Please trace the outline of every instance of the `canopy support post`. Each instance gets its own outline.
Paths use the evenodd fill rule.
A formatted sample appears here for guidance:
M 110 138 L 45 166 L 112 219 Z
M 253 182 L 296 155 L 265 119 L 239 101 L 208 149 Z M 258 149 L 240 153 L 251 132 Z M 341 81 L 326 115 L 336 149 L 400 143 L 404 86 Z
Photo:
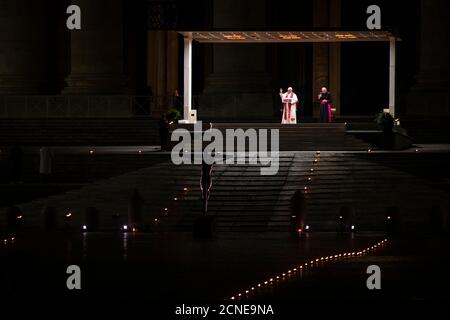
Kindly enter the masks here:
M 394 118 L 395 116 L 395 108 L 396 88 L 396 80 L 395 82 L 396 76 L 396 41 L 395 37 L 390 37 L 390 47 L 389 70 L 389 112 Z
M 196 121 L 191 117 L 192 105 L 192 45 L 193 41 L 191 32 L 184 35 L 184 84 L 183 103 L 184 109 L 183 116 L 183 120 L 180 120 L 179 123 L 192 123 Z

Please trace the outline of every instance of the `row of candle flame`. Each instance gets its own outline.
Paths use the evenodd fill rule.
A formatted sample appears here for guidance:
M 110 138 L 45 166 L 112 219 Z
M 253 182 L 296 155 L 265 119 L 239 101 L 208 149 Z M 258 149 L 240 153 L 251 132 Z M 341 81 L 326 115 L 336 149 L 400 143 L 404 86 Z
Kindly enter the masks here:
M 345 258 L 350 258 L 361 257 L 368 254 L 373 251 L 382 247 L 389 241 L 385 239 L 377 243 L 360 251 L 346 252 L 332 255 L 324 256 L 310 260 L 310 261 L 300 265 L 292 268 L 283 273 L 271 277 L 258 283 L 258 284 L 242 291 L 228 298 L 228 299 L 233 300 L 240 300 L 244 298 L 249 298 L 260 290 L 268 288 L 281 281 L 289 280 L 290 277 L 306 270 L 327 262 L 336 261 Z
M 315 157 L 313 161 L 313 165 L 317 165 L 318 163 L 318 158 L 319 158 L 321 153 L 320 151 L 316 151 L 315 153 Z M 311 183 L 312 181 L 312 176 L 310 175 L 314 174 L 315 170 L 314 168 L 310 168 L 309 170 L 310 174 L 307 179 L 307 183 Z M 305 230 L 304 230 L 301 228 L 296 231 L 300 234 L 304 231 L 310 231 L 310 227 L 309 225 L 305 225 Z M 306 184 L 303 188 L 303 191 L 306 195 L 308 192 L 309 188 Z M 292 216 L 292 218 L 295 218 L 295 216 Z

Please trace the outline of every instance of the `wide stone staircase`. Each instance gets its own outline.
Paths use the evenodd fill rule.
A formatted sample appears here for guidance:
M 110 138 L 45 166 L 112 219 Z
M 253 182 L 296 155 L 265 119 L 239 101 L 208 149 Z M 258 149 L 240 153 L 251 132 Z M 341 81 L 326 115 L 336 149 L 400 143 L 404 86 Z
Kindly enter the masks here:
M 412 160 L 416 155 L 415 153 L 390 153 L 383 154 L 359 153 L 355 154 L 347 153 L 322 152 L 317 163 L 310 162 L 310 166 L 314 169 L 313 173 L 309 172 L 299 179 L 308 188 L 306 193 L 308 222 L 315 230 L 337 230 L 338 210 L 344 205 L 353 208 L 356 216 L 355 225 L 358 230 L 384 230 L 386 211 L 388 207 L 397 207 L 401 214 L 403 227 L 407 230 L 415 230 L 419 232 L 429 226 L 430 213 L 434 206 L 441 206 L 449 210 L 450 206 L 450 196 L 441 183 L 442 176 L 424 176 L 421 171 L 425 169 Z M 428 157 L 428 166 L 433 164 L 433 154 Z M 307 177 L 312 177 L 311 183 L 307 181 Z M 300 162 L 298 166 L 305 167 Z M 297 166 L 294 161 L 293 167 Z
M 260 130 L 267 130 L 268 142 L 270 147 L 270 130 L 279 130 L 279 151 L 293 151 L 338 150 L 359 151 L 371 148 L 367 143 L 346 132 L 346 125 L 343 123 L 333 123 L 329 124 L 315 123 L 304 123 L 288 125 L 269 123 L 260 123 L 256 124 L 252 123 L 203 123 L 202 129 L 206 130 L 211 127 L 220 130 L 223 134 L 224 140 L 226 137 L 226 131 L 241 129 L 245 131 L 251 129 L 255 129 L 259 139 L 259 134 Z M 179 125 L 173 127 L 173 129 L 182 128 L 189 130 L 194 138 L 194 125 Z
M 158 163 L 168 161 L 171 155 L 144 151 L 140 153 L 136 150 L 128 153 L 103 153 L 97 148 L 82 148 L 87 150 L 79 150 L 75 153 L 68 153 L 67 149 L 60 152 L 52 148 L 54 156 L 52 160 L 52 175 L 48 182 L 44 183 L 39 175 L 39 148 L 27 148 L 25 151 L 23 166 L 22 183 L 12 185 L 10 182 L 11 173 L 7 150 L 0 153 L 0 207 L 3 207 L 18 203 L 29 201 L 54 195 L 74 189 L 78 189 L 97 181 L 135 171 L 142 168 L 147 168 Z M 94 154 L 89 153 L 90 149 L 95 150 Z
M 398 169 L 400 163 L 407 167 L 413 153 L 391 153 L 385 162 L 381 162 L 382 153 L 321 151 L 320 156 L 313 152 L 287 152 L 281 154 L 278 175 L 264 176 L 260 174 L 261 164 L 214 165 L 213 184 L 209 207 L 209 215 L 216 216 L 218 232 L 286 232 L 290 230 L 290 200 L 295 191 L 306 187 L 307 221 L 313 231 L 335 231 L 338 211 L 341 206 L 349 206 L 354 208 L 356 215 L 355 223 L 357 230 L 383 230 L 385 208 L 396 205 L 401 211 L 406 228 L 416 230 L 427 224 L 429 211 L 434 204 L 450 207 L 448 192 L 439 187 L 434 180 L 413 174 L 414 161 L 407 170 Z M 84 213 L 87 207 L 95 207 L 100 211 L 102 229 L 117 228 L 117 220 L 112 219 L 113 215 L 120 215 L 119 224 L 126 223 L 129 197 L 135 187 L 142 197 L 145 223 L 154 232 L 191 231 L 194 220 L 201 215 L 201 200 L 199 184 L 200 165 L 173 165 L 169 160 L 152 166 L 93 183 L 82 188 L 19 205 L 30 227 L 42 227 L 42 210 L 47 206 L 55 206 L 61 214 L 68 212 L 73 213 L 73 223 L 79 226 L 84 222 Z M 389 166 L 390 162 L 395 162 L 395 166 Z
M 120 224 L 126 223 L 129 198 L 132 190 L 136 188 L 141 196 L 145 222 L 149 229 L 155 231 L 191 231 L 194 220 L 201 216 L 200 165 L 185 165 L 175 166 L 169 160 L 152 166 L 87 185 L 82 188 L 19 205 L 27 219 L 27 225 L 32 228 L 42 227 L 43 218 L 42 213 L 45 207 L 56 207 L 61 215 L 68 212 L 73 213 L 73 223 L 79 226 L 83 225 L 85 209 L 92 206 L 99 210 L 102 228 L 107 229 L 116 228 L 112 216 L 120 214 Z M 218 231 L 265 231 L 286 178 L 292 156 L 280 157 L 279 173 L 274 176 L 261 176 L 260 165 L 215 165 L 213 172 L 213 185 L 208 214 L 216 217 Z

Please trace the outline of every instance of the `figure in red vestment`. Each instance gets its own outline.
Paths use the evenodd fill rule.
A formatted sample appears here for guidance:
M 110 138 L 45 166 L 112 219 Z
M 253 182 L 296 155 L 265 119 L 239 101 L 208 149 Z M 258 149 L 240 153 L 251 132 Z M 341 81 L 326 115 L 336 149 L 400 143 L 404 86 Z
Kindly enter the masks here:
M 282 101 L 283 107 L 282 124 L 296 124 L 297 122 L 297 110 L 298 100 L 297 96 L 293 91 L 292 87 L 289 87 L 286 93 L 285 92 L 284 94 L 282 89 L 280 89 L 280 97 Z

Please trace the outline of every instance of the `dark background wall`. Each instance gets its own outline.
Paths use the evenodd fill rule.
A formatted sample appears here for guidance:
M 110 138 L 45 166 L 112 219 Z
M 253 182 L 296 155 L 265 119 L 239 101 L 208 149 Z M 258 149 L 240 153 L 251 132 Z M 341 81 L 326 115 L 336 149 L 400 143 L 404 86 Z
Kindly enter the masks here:
M 213 28 L 218 19 L 214 0 L 164 0 L 160 1 L 100 0 L 46 1 L 0 0 L 0 95 L 53 94 L 145 94 L 154 72 L 159 74 L 151 81 L 166 81 L 159 93 L 170 95 L 176 87 L 182 88 L 182 38 L 176 39 L 175 29 L 196 30 Z M 281 2 L 277 0 L 241 0 L 244 13 L 237 15 L 233 6 L 224 9 L 230 12 L 219 12 L 222 17 L 230 14 L 230 25 L 235 27 L 295 30 L 314 28 L 316 17 L 331 15 L 334 4 L 339 3 L 341 27 L 353 29 L 365 29 L 367 5 L 376 4 L 382 8 L 382 28 L 388 28 L 403 40 L 398 43 L 397 78 L 397 109 L 402 115 L 450 115 L 449 20 L 446 0 L 286 0 Z M 341 115 L 373 114 L 388 104 L 388 51 L 385 44 L 365 44 L 342 44 L 340 51 L 340 77 Z M 277 113 L 277 94 L 279 87 L 292 86 L 301 95 L 304 115 L 311 115 L 317 88 L 315 51 L 310 43 L 309 44 L 264 45 L 264 49 L 254 49 L 254 60 L 264 64 L 265 82 L 258 90 L 262 94 L 268 94 L 273 100 L 273 114 Z M 194 44 L 194 94 L 203 94 L 213 73 L 212 66 L 223 67 L 215 58 L 214 46 Z M 83 31 L 68 31 L 65 27 L 66 14 L 65 9 L 70 3 L 80 3 L 83 11 Z M 157 6 L 170 7 L 163 19 L 148 8 Z M 154 43 L 148 32 L 163 32 Z M 236 60 L 236 74 L 240 66 L 247 65 Z M 327 75 L 329 79 L 335 72 L 330 68 Z M 220 26 L 225 27 L 228 20 L 223 18 Z M 246 75 L 249 71 L 243 67 L 240 75 Z M 178 63 L 172 66 L 174 58 Z M 173 44 L 174 34 L 177 45 Z M 325 76 L 324 85 L 329 81 Z
M 342 106 L 341 115 L 372 115 L 388 105 L 388 79 L 389 49 L 387 43 L 344 43 L 341 47 L 341 86 L 340 90 Z M 341 24 L 344 29 L 366 30 L 366 10 L 369 5 L 375 4 L 381 7 L 383 28 L 391 30 L 402 39 L 397 48 L 397 88 L 399 96 L 406 95 L 414 84 L 417 71 L 418 55 L 419 0 L 408 1 L 400 0 L 394 1 L 342 0 L 340 5 L 341 9 Z M 313 73 L 313 56 L 311 44 L 278 44 L 276 45 L 267 45 L 269 69 L 273 87 L 272 92 L 275 103 L 277 88 L 291 86 L 302 96 L 302 108 L 305 115 L 311 116 L 315 95 L 312 91 Z M 284 1 L 265 0 L 261 2 L 266 6 L 265 18 L 267 30 L 300 30 L 313 28 L 313 1 L 288 0 Z M 204 61 L 211 63 L 211 51 L 208 45 L 196 44 L 194 52 L 194 94 L 202 94 L 206 78 L 209 70 Z M 212 28 L 213 13 L 211 14 L 214 1 L 195 1 L 196 5 L 207 9 L 209 19 L 203 20 L 203 29 Z M 189 29 L 192 24 L 198 26 L 199 19 L 189 19 L 189 15 L 197 13 L 194 6 L 183 9 L 183 27 Z M 259 14 L 257 9 L 250 14 Z M 322 14 L 330 14 L 329 9 Z

